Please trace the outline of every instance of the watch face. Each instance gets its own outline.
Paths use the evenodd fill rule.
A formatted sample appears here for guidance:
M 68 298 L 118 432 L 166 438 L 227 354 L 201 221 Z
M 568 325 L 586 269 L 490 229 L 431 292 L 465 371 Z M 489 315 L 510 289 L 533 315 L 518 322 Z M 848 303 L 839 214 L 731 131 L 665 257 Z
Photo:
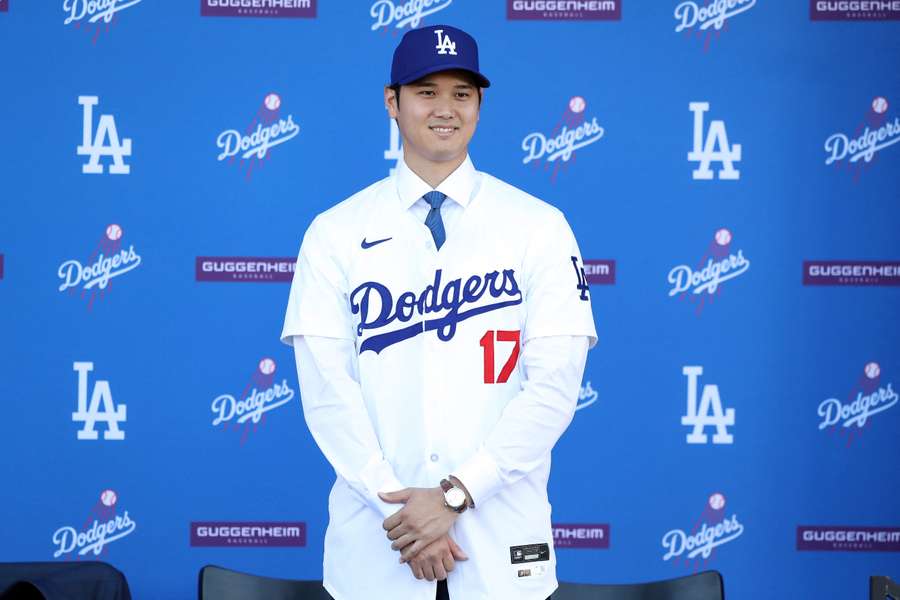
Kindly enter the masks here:
M 459 488 L 453 487 L 445 493 L 445 499 L 450 506 L 454 508 L 458 508 L 464 505 L 466 501 L 465 493 Z

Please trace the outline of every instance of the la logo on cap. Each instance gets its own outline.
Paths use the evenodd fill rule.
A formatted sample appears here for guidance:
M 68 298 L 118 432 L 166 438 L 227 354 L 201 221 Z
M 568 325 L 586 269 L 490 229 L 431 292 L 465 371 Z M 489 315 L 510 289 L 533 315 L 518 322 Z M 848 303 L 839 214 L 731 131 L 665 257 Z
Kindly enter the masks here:
M 438 54 L 443 54 L 457 55 L 456 49 L 456 45 L 449 37 L 449 35 L 445 36 L 443 35 L 443 29 L 435 30 L 434 31 L 438 39 L 438 44 L 434 47 L 438 50 Z

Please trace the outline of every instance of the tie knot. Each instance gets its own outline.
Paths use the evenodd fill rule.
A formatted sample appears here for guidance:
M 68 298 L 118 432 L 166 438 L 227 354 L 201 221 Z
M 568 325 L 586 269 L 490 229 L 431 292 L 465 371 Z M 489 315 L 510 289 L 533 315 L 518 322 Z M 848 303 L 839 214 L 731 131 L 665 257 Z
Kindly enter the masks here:
M 446 198 L 446 195 L 438 191 L 432 191 L 425 194 L 422 198 L 427 202 L 428 202 L 433 209 L 439 209 Z

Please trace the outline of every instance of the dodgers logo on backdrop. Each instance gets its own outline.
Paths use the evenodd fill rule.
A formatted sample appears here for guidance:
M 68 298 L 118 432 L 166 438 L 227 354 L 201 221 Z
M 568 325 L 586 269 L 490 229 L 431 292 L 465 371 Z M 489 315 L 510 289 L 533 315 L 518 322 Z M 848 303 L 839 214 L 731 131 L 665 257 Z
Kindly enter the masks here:
M 92 508 L 80 529 L 69 525 L 58 528 L 52 535 L 52 542 L 56 548 L 53 554 L 53 558 L 65 556 L 68 560 L 90 554 L 97 556 L 106 551 L 108 545 L 132 534 L 136 528 L 136 523 L 125 509 L 120 515 L 117 510 L 118 495 L 113 489 L 106 489 L 101 492 L 99 499 Z
M 801 525 L 797 527 L 797 551 L 857 551 L 900 552 L 900 527 L 843 526 Z
M 561 168 L 566 169 L 571 162 L 575 163 L 576 151 L 599 141 L 605 134 L 605 129 L 597 123 L 597 118 L 593 117 L 588 122 L 585 115 L 586 101 L 581 96 L 574 96 L 570 100 L 566 109 L 549 134 L 533 132 L 526 135 L 521 146 L 525 154 L 523 164 L 533 163 L 533 168 L 538 169 L 542 164 L 545 171 L 549 171 L 552 163 L 551 181 L 555 181 L 557 175 Z
M 817 413 L 819 418 L 818 429 L 827 431 L 832 434 L 837 433 L 849 446 L 854 438 L 862 434 L 862 430 L 869 424 L 872 417 L 896 407 L 898 400 L 898 394 L 893 388 L 892 382 L 883 380 L 880 363 L 872 361 L 865 365 L 856 383 L 846 397 L 842 399 L 831 397 L 818 404 Z
M 120 429 L 119 425 L 127 421 L 127 406 L 123 403 L 116 404 L 113 399 L 109 380 L 96 380 L 91 389 L 88 374 L 94 370 L 94 362 L 74 362 L 73 369 L 78 373 L 77 394 L 77 411 L 72 413 L 72 421 L 76 423 L 83 423 L 83 427 L 77 431 L 77 440 L 98 440 L 98 433 L 95 428 L 98 422 L 106 423 L 106 428 L 103 435 L 103 440 L 125 440 L 125 432 Z M 90 403 L 88 401 L 88 393 L 91 390 Z
M 734 163 L 741 161 L 741 144 L 729 144 L 724 121 L 720 120 L 711 120 L 704 139 L 704 115 L 710 108 L 710 104 L 706 102 L 689 102 L 689 109 L 694 115 L 693 142 L 693 150 L 688 152 L 688 161 L 699 163 L 698 167 L 692 171 L 693 180 L 712 180 L 714 176 L 710 167 L 712 162 L 719 162 L 723 167 L 717 171 L 718 179 L 731 180 L 739 180 L 741 171 L 734 169 Z
M 701 314 L 705 303 L 710 302 L 720 295 L 722 284 L 745 274 L 750 269 L 750 261 L 744 256 L 743 249 L 732 250 L 733 235 L 731 231 L 724 227 L 716 231 L 705 252 L 694 268 L 687 264 L 680 264 L 670 270 L 667 280 L 671 287 L 668 293 L 669 297 L 677 296 L 681 299 L 690 298 L 692 302 L 697 302 L 697 315 Z
M 100 115 L 96 131 L 93 130 L 93 107 L 99 103 L 99 96 L 78 96 L 78 103 L 82 106 L 83 114 L 83 135 L 82 144 L 76 147 L 77 156 L 89 156 L 88 162 L 82 165 L 82 174 L 104 174 L 104 168 L 100 161 L 100 156 L 109 156 L 113 160 L 108 169 L 110 174 L 130 174 L 130 166 L 124 162 L 124 157 L 132 155 L 132 138 L 124 138 L 120 142 L 114 116 L 110 114 L 104 114 Z
M 665 533 L 662 538 L 662 546 L 666 550 L 661 560 L 666 561 L 672 560 L 674 565 L 680 559 L 684 561 L 684 566 L 689 568 L 694 565 L 690 561 L 701 558 L 705 561 L 711 557 L 715 549 L 735 541 L 744 533 L 744 526 L 733 511 L 729 517 L 725 511 L 726 501 L 724 494 L 716 492 L 710 496 L 699 519 L 696 520 L 692 529 L 673 529 Z
M 715 427 L 715 433 L 712 438 L 712 444 L 734 444 L 734 436 L 727 428 L 735 426 L 735 408 L 724 409 L 718 386 L 714 384 L 704 384 L 699 405 L 697 401 L 698 389 L 698 379 L 703 373 L 703 366 L 684 366 L 683 373 L 687 378 L 687 406 L 686 413 L 681 419 L 681 424 L 693 428 L 691 432 L 686 435 L 686 443 L 691 444 L 708 444 L 708 437 L 705 431 L 705 427 Z
M 371 6 L 369 13 L 374 20 L 371 26 L 372 31 L 381 29 L 383 33 L 393 26 L 393 34 L 405 27 L 415 29 L 420 27 L 424 18 L 446 9 L 452 4 L 452 0 L 376 0 Z
M 480 275 L 472 275 L 463 283 L 462 278 L 442 282 L 442 270 L 438 268 L 435 272 L 434 281 L 420 292 L 406 291 L 398 295 L 395 302 L 394 294 L 387 286 L 375 281 L 362 283 L 349 294 L 351 313 L 360 317 L 356 335 L 361 336 L 366 329 L 379 330 L 396 321 L 402 326 L 389 332 L 368 335 L 359 348 L 359 355 L 370 350 L 378 354 L 385 348 L 429 331 L 436 331 L 440 341 L 449 341 L 454 337 L 458 323 L 467 319 L 487 312 L 521 304 L 523 295 L 518 285 L 514 269 L 497 270 Z M 427 318 L 431 313 L 443 313 L 443 315 Z
M 507 20 L 552 20 L 556 21 L 565 20 L 621 20 L 621 0 L 507 0 Z
M 143 0 L 63 0 L 62 7 L 66 17 L 63 23 L 67 26 L 71 24 L 76 28 L 81 28 L 84 23 L 83 30 L 92 35 L 92 43 L 96 43 L 101 31 L 108 31 L 116 22 L 119 13 L 140 3 Z M 88 25 L 96 25 L 92 30 Z
M 389 176 L 394 174 L 397 161 L 403 157 L 403 151 L 401 138 L 398 125 L 393 118 L 389 118 L 389 146 L 384 152 L 384 159 L 390 162 Z
M 713 37 L 717 38 L 729 19 L 744 13 L 756 6 L 756 0 L 715 0 L 707 2 L 689 0 L 678 3 L 674 11 L 674 17 L 677 23 L 674 30 L 677 33 L 684 32 L 688 36 L 694 35 L 704 40 L 704 51 L 708 51 Z
M 190 522 L 190 547 L 246 547 L 251 546 L 274 547 L 304 547 L 306 543 L 306 523 L 293 521 L 281 522 L 264 521 L 260 522 L 228 522 L 216 521 L 212 522 Z
M 281 117 L 282 98 L 277 93 L 270 93 L 265 96 L 254 117 L 242 133 L 237 129 L 228 129 L 219 134 L 216 140 L 216 145 L 221 151 L 217 157 L 218 162 L 227 159 L 230 165 L 237 165 L 239 170 L 246 169 L 246 177 L 249 181 L 254 167 L 261 168 L 265 159 L 271 158 L 270 150 L 296 137 L 300 131 L 300 127 L 294 122 L 293 114 L 288 114 L 286 118 Z
M 900 142 L 900 117 L 896 116 L 891 119 L 888 115 L 889 104 L 886 98 L 879 96 L 873 99 L 864 119 L 852 132 L 834 132 L 825 140 L 824 147 L 826 155 L 825 164 L 848 170 L 857 182 L 862 171 L 871 167 L 881 155 L 882 151 Z
M 853 21 L 875 21 L 900 20 L 900 0 L 810 0 L 810 18 L 814 21 L 834 21 L 838 20 Z
M 578 400 L 575 409 L 577 411 L 588 407 L 596 402 L 599 396 L 598 392 L 593 389 L 590 381 L 586 381 L 580 386 Z
M 198 256 L 195 260 L 195 275 L 196 281 L 209 282 L 291 282 L 295 271 L 296 259 L 289 257 L 226 257 Z
M 63 262 L 58 269 L 58 276 L 62 281 L 57 290 L 62 292 L 68 289 L 71 293 L 80 288 L 82 298 L 88 296 L 88 309 L 91 309 L 96 298 L 102 298 L 112 290 L 112 280 L 128 273 L 140 266 L 142 259 L 136 252 L 132 243 L 127 249 L 123 249 L 123 228 L 119 225 L 114 223 L 109 225 L 88 258 L 84 263 L 76 259 L 70 259 Z
M 241 393 L 237 396 L 230 394 L 222 394 L 213 399 L 210 409 L 215 416 L 211 426 L 229 430 L 229 423 L 233 429 L 241 432 L 241 445 L 246 441 L 252 426 L 254 433 L 258 426 L 265 423 L 265 417 L 267 413 L 285 405 L 294 398 L 295 392 L 285 377 L 279 382 L 275 380 L 276 362 L 270 358 L 262 358 Z
M 803 264 L 803 285 L 851 286 L 895 286 L 900 285 L 900 261 L 817 260 L 813 261 L 805 260 Z
M 316 14 L 316 0 L 200 0 L 201 16 L 234 17 L 298 18 L 314 18 Z

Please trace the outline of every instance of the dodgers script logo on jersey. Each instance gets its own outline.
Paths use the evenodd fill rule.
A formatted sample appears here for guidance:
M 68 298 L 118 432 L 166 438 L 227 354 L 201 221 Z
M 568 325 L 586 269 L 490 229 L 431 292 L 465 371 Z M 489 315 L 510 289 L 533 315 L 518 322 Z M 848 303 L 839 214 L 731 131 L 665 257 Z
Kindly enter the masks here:
M 76 28 L 82 28 L 92 36 L 92 43 L 96 43 L 102 31 L 109 32 L 110 28 L 115 25 L 118 19 L 118 13 L 139 4 L 142 0 L 63 0 L 62 7 L 66 15 L 64 22 L 66 26 L 72 24 Z
M 687 406 L 686 413 L 681 419 L 681 425 L 693 427 L 691 432 L 686 435 L 686 443 L 691 444 L 708 444 L 708 437 L 705 431 L 706 427 L 715 427 L 715 433 L 712 437 L 712 444 L 734 444 L 734 435 L 727 428 L 735 425 L 735 408 L 729 408 L 724 410 L 718 386 L 714 384 L 704 384 L 699 406 L 697 400 L 698 378 L 703 375 L 703 366 L 684 366 L 683 373 L 687 378 Z
M 369 334 L 360 346 L 359 354 L 372 350 L 377 354 L 390 346 L 429 331 L 436 331 L 439 340 L 448 341 L 454 337 L 458 324 L 477 315 L 521 304 L 524 298 L 513 269 L 494 270 L 481 275 L 472 275 L 463 282 L 462 277 L 443 282 L 443 271 L 439 268 L 435 273 L 433 282 L 420 291 L 403 291 L 394 300 L 394 293 L 385 285 L 375 281 L 363 282 L 348 295 L 352 314 L 360 316 L 356 335 L 363 336 L 365 331 L 381 329 L 396 321 L 401 327 L 385 333 Z M 578 257 L 572 256 L 570 266 L 575 272 L 575 288 L 581 301 L 590 301 L 589 288 L 583 266 L 579 264 Z M 368 247 L 384 242 L 391 238 L 368 241 Z M 425 317 L 435 313 L 444 313 L 430 318 Z M 518 348 L 518 333 L 516 330 L 516 340 Z M 511 332 L 496 332 L 503 335 Z
M 693 148 L 687 155 L 689 161 L 699 163 L 698 167 L 692 171 L 693 180 L 714 180 L 714 175 L 710 167 L 712 162 L 720 162 L 722 166 L 717 172 L 718 179 L 729 180 L 740 180 L 740 171 L 734 168 L 734 163 L 741 161 L 742 153 L 742 148 L 740 144 L 729 144 L 724 120 L 711 120 L 704 139 L 704 115 L 710 108 L 710 104 L 706 102 L 689 102 L 689 110 L 694 114 L 693 141 Z
M 858 182 L 862 171 L 867 170 L 873 166 L 881 155 L 881 151 L 900 142 L 900 117 L 896 116 L 891 120 L 887 115 L 889 104 L 885 97 L 879 96 L 872 100 L 870 107 L 865 116 L 852 133 L 837 132 L 832 134 L 825 140 L 824 149 L 827 155 L 824 164 L 848 171 L 853 177 L 854 181 Z
M 688 38 L 694 36 L 703 40 L 703 52 L 709 51 L 713 37 L 717 40 L 722 30 L 727 28 L 728 20 L 736 16 L 745 13 L 756 5 L 756 0 L 714 0 L 710 2 L 700 2 L 690 0 L 681 2 L 675 7 L 674 16 L 677 24 L 674 30 L 677 34 L 683 31 Z
M 241 446 L 245 443 L 251 430 L 256 433 L 257 427 L 265 424 L 266 413 L 285 405 L 294 398 L 295 392 L 285 377 L 280 383 L 275 381 L 276 362 L 270 358 L 263 358 L 258 364 L 240 395 L 236 397 L 231 394 L 221 394 L 212 400 L 211 410 L 215 416 L 211 424 L 215 427 L 221 425 L 222 429 L 227 431 L 230 423 L 232 429 L 239 432 Z
M 894 407 L 900 398 L 892 386 L 892 382 L 883 382 L 881 377 L 882 373 L 880 364 L 874 361 L 866 364 L 856 383 L 843 401 L 837 398 L 828 398 L 818 405 L 817 414 L 820 419 L 818 430 L 825 430 L 831 435 L 835 435 L 848 446 L 869 426 L 871 417 Z
M 286 118 L 281 118 L 280 114 L 282 99 L 277 93 L 270 93 L 265 96 L 254 117 L 245 129 L 243 134 L 237 129 L 228 129 L 219 134 L 216 140 L 216 145 L 221 151 L 217 158 L 218 162 L 228 159 L 228 165 L 236 165 L 239 170 L 245 169 L 246 180 L 250 180 L 254 167 L 260 168 L 271 156 L 270 149 L 291 140 L 299 134 L 301 128 L 294 122 L 293 114 L 288 114 Z
M 53 533 L 52 542 L 57 547 L 53 554 L 53 558 L 65 556 L 66 560 L 77 559 L 88 554 L 99 556 L 103 553 L 108 553 L 108 545 L 132 534 L 136 528 L 136 523 L 129 515 L 127 509 L 121 514 L 117 513 L 118 495 L 112 488 L 101 491 L 99 499 L 91 509 L 80 530 L 73 526 L 62 526 Z
M 741 276 L 750 269 L 750 261 L 745 257 L 742 248 L 733 253 L 731 245 L 733 240 L 732 232 L 724 227 L 716 231 L 706 251 L 693 269 L 689 264 L 677 265 L 670 270 L 667 279 L 672 286 L 668 293 L 669 297 L 678 295 L 681 300 L 688 298 L 697 303 L 696 315 L 701 315 L 705 303 L 711 303 L 721 292 L 721 285 L 725 282 Z
M 89 404 L 88 393 L 89 387 L 88 374 L 94 370 L 94 362 L 74 362 L 73 369 L 78 373 L 77 396 L 77 411 L 72 413 L 72 422 L 83 423 L 83 427 L 77 433 L 77 440 L 98 440 L 98 433 L 95 428 L 98 422 L 106 423 L 106 430 L 103 436 L 103 440 L 125 440 L 125 432 L 120 429 L 119 424 L 127 421 L 127 406 L 123 403 L 116 404 L 113 399 L 109 380 L 95 380 Z
M 523 164 L 533 163 L 533 168 L 538 169 L 543 165 L 543 171 L 549 171 L 552 162 L 551 181 L 555 182 L 557 175 L 561 169 L 567 169 L 569 162 L 576 163 L 576 151 L 599 141 L 605 134 L 605 130 L 594 117 L 588 122 L 585 117 L 586 101 L 582 96 L 574 96 L 570 100 L 566 109 L 550 133 L 533 132 L 526 135 L 522 142 L 522 150 L 526 153 L 523 159 Z
M 88 162 L 82 165 L 82 174 L 104 174 L 104 167 L 100 162 L 100 156 L 112 156 L 112 162 L 109 166 L 109 174 L 130 174 L 130 166 L 124 162 L 124 157 L 132 155 L 132 138 L 123 138 L 120 144 L 119 137 L 114 116 L 110 114 L 101 114 L 94 134 L 93 129 L 93 107 L 99 103 L 99 96 L 78 96 L 78 102 L 83 108 L 83 135 L 82 144 L 77 147 L 76 151 L 78 156 L 89 156 Z
M 112 290 L 112 280 L 137 268 L 142 262 L 141 256 L 135 252 L 134 245 L 130 244 L 127 250 L 122 247 L 123 230 L 120 225 L 113 223 L 108 226 L 85 263 L 75 259 L 66 260 L 60 266 L 57 273 L 62 282 L 57 291 L 69 290 L 71 295 L 80 286 L 82 298 L 88 299 L 88 311 L 92 308 L 95 299 L 104 297 Z
M 685 568 L 697 568 L 693 560 L 702 558 L 704 561 L 710 559 L 715 549 L 734 541 L 744 533 L 744 525 L 739 521 L 736 512 L 727 517 L 725 511 L 726 499 L 722 493 L 714 493 L 709 498 L 699 519 L 695 520 L 692 530 L 672 529 L 662 536 L 662 546 L 667 550 L 661 559 L 676 564 L 681 560 Z
M 415 29 L 420 27 L 424 18 L 446 9 L 452 4 L 452 0 L 400 0 L 376 0 L 371 6 L 369 13 L 374 20 L 371 26 L 372 31 L 380 30 L 385 34 L 392 26 L 392 34 L 396 35 L 399 30 L 405 27 Z

